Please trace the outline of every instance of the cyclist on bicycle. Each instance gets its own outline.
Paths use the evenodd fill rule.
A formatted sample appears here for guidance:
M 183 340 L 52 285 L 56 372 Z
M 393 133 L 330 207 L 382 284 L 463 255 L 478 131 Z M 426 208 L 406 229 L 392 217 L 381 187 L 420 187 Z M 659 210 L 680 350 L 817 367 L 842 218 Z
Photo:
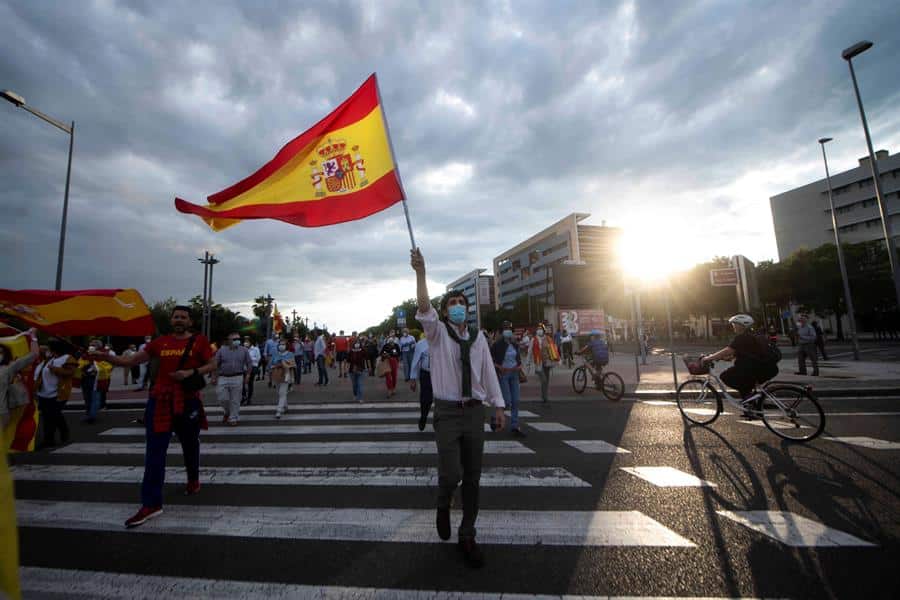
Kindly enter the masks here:
M 712 354 L 701 357 L 701 362 L 706 363 L 718 360 L 734 360 L 734 365 L 721 373 L 720 378 L 724 383 L 737 390 L 743 400 L 749 398 L 756 384 L 762 383 L 775 377 L 778 372 L 777 364 L 767 360 L 768 353 L 765 345 L 765 341 L 754 335 L 751 330 L 754 320 L 750 315 L 738 314 L 731 317 L 729 321 L 736 334 L 735 338 L 724 348 Z M 745 410 L 744 416 L 753 418 L 751 414 Z
M 602 332 L 594 328 L 590 333 L 589 342 L 577 352 L 590 360 L 596 372 L 595 377 L 598 377 L 603 367 L 609 363 L 609 351 L 607 343 Z

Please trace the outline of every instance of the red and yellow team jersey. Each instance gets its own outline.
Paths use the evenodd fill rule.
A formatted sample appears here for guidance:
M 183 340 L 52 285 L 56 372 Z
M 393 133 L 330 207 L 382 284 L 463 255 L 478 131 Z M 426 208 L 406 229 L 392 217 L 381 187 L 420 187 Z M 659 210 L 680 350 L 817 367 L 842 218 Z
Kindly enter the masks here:
M 179 369 L 179 363 L 190 338 L 179 339 L 172 335 L 167 335 L 156 338 L 147 345 L 145 350 L 151 358 L 159 358 L 159 367 L 154 387 L 171 385 L 174 381 L 169 377 L 173 372 Z M 209 340 L 203 335 L 197 334 L 189 355 L 184 364 L 183 369 L 192 369 L 201 367 L 211 360 L 213 353 Z
M 347 352 L 349 349 L 349 338 L 345 336 L 336 336 L 334 343 L 335 351 L 340 352 Z

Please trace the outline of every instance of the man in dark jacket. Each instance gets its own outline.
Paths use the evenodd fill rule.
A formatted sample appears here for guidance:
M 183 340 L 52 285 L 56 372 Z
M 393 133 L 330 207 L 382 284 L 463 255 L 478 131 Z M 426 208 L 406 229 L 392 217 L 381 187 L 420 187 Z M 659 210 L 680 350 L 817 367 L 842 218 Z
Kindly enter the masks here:
M 501 331 L 502 335 L 498 339 L 491 347 L 492 360 L 497 371 L 500 387 L 504 402 L 511 412 L 510 429 L 513 435 L 519 437 L 526 437 L 518 425 L 518 415 L 520 394 L 519 375 L 521 368 L 521 359 L 511 322 L 504 320 Z M 496 426 L 492 419 L 491 425 L 493 430 Z

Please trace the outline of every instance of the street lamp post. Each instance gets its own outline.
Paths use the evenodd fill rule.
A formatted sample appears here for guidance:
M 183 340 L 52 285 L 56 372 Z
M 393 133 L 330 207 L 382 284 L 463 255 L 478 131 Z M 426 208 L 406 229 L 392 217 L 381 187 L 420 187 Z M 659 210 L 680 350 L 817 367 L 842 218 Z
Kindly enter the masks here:
M 55 286 L 55 290 L 59 291 L 61 287 L 67 220 L 68 202 L 70 185 L 71 169 L 74 141 L 75 121 L 67 125 L 27 105 L 23 97 L 9 90 L 3 90 L 0 94 L 6 100 L 63 131 L 70 136 L 66 179 L 63 209 L 61 223 Z
M 829 204 L 831 215 L 838 260 L 842 281 L 846 306 L 849 319 L 851 341 L 853 346 L 853 352 L 854 360 L 859 361 L 859 348 L 856 329 L 855 316 L 849 284 L 837 222 L 829 171 L 825 149 L 825 144 L 833 139 L 825 137 L 818 140 L 821 146 L 827 181 Z
M 873 43 L 869 41 L 862 41 L 842 51 L 842 58 L 846 60 L 849 68 L 866 140 L 877 201 L 882 221 L 883 231 L 887 247 L 889 263 L 892 273 L 897 303 L 900 307 L 900 267 L 897 260 L 896 248 L 893 237 L 889 214 L 882 190 L 880 175 L 873 149 L 871 138 L 853 66 L 852 59 L 872 47 Z

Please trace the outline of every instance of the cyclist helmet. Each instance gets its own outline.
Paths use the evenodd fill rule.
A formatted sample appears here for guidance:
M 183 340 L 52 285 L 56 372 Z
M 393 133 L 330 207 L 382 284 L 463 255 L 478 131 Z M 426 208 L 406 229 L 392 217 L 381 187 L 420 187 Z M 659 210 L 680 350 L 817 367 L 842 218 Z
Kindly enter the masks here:
M 738 314 L 729 318 L 728 322 L 731 324 L 737 324 L 747 328 L 751 327 L 754 323 L 754 319 L 750 315 L 744 314 Z

